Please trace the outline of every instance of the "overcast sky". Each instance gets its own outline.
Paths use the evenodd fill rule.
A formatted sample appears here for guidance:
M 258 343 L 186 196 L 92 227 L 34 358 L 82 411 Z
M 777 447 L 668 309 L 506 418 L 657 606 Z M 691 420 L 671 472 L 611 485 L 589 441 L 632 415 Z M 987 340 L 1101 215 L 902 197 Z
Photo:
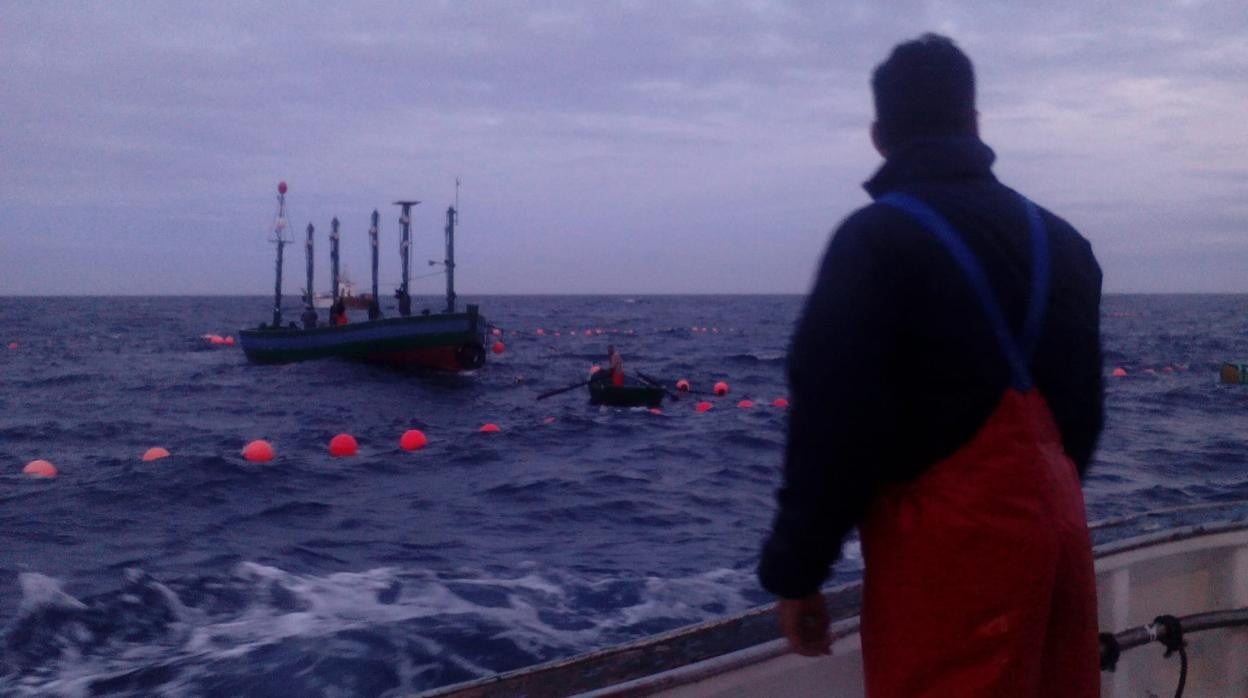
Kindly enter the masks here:
M 996 175 L 1072 222 L 1094 243 L 1109 292 L 1248 292 L 1248 8 L 1242 0 L 1223 2 L 677 2 L 27 2 L 12 0 L 0 4 L 0 294 L 265 294 L 272 288 L 273 247 L 268 243 L 278 180 L 288 181 L 290 221 L 299 235 L 310 221 L 317 227 L 317 287 L 327 289 L 329 218 L 341 218 L 344 259 L 356 283 L 368 284 L 367 218 L 375 207 L 382 213 L 382 288 L 387 295 L 399 279 L 397 199 L 415 198 L 414 275 L 442 256 L 442 224 L 461 177 L 457 280 L 460 293 L 805 292 L 832 227 L 868 200 L 860 185 L 881 163 L 870 145 L 870 72 L 897 42 L 933 30 L 952 36 L 977 65 L 982 136 L 998 152 Z M 302 245 L 288 248 L 285 290 L 294 295 L 303 285 Z M 441 293 L 442 279 L 414 280 L 414 293 Z

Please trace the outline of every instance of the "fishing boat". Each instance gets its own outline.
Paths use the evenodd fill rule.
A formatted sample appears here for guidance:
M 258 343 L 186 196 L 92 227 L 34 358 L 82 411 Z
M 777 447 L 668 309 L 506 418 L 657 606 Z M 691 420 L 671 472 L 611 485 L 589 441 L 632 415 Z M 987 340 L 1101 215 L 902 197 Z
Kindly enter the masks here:
M 365 310 L 369 308 L 373 299 L 372 295 L 368 293 L 357 293 L 355 284 L 344 275 L 336 282 L 337 294 L 332 293 L 315 293 L 313 300 L 313 306 L 318 309 L 330 309 L 336 301 L 341 301 L 347 309 Z
M 590 404 L 617 407 L 645 407 L 656 408 L 660 406 L 666 391 L 660 386 L 629 384 L 618 386 L 611 384 L 609 380 L 593 380 L 588 383 L 590 399 Z
M 1102 631 L 1102 695 L 1112 698 L 1173 694 L 1182 683 L 1190 696 L 1248 696 L 1248 526 L 1248 501 L 1152 513 L 1093 525 L 1094 540 L 1107 540 L 1095 546 L 1099 620 Z M 758 607 L 738 615 L 671 631 L 621 646 L 421 693 L 423 698 L 548 698 L 571 696 L 606 698 L 657 696 L 688 698 L 857 697 L 865 694 L 857 612 L 862 590 L 858 583 L 826 590 L 833 642 L 830 656 L 809 658 L 790 653 L 779 634 L 773 606 Z M 1162 647 L 1143 648 L 1155 641 L 1176 648 L 1179 636 L 1186 646 L 1174 653 Z
M 239 340 L 247 359 L 255 363 L 268 364 L 334 357 L 402 367 L 418 367 L 452 371 L 474 370 L 483 366 L 486 358 L 485 344 L 488 326 L 476 305 L 469 304 L 464 312 L 457 311 L 454 287 L 454 235 L 457 213 L 455 205 L 447 209 L 445 270 L 447 280 L 445 309 L 437 314 L 427 310 L 413 316 L 408 286 L 410 253 L 411 210 L 420 201 L 398 201 L 400 214 L 402 281 L 396 292 L 399 317 L 382 317 L 377 288 L 379 212 L 373 211 L 369 233 L 372 252 L 372 291 L 367 308 L 367 319 L 348 318 L 346 299 L 338 294 L 341 288 L 338 270 L 339 221 L 333 218 L 331 235 L 332 295 L 329 317 L 323 318 L 317 311 L 313 294 L 304 293 L 304 309 L 299 322 L 282 323 L 282 283 L 283 247 L 293 241 L 286 235 L 286 182 L 281 182 L 278 189 L 278 210 L 272 240 L 277 246 L 276 275 L 272 323 L 239 331 Z M 307 289 L 313 289 L 313 226 L 308 224 L 306 244 Z

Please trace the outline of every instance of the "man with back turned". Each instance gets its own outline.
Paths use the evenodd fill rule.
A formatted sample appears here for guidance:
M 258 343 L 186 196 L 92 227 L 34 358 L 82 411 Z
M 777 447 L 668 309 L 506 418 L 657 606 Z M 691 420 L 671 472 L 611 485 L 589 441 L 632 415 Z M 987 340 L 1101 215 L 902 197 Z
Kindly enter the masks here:
M 859 527 L 864 565 L 861 632 L 868 696 L 1095 696 L 1099 691 L 1095 582 L 1081 485 L 1103 423 L 1099 313 L 1101 273 L 1088 242 L 1068 223 L 998 182 L 990 170 L 995 153 L 979 139 L 972 63 L 949 38 L 929 34 L 897 46 L 871 77 L 877 117 L 870 134 L 885 163 L 864 186 L 875 201 L 846 218 L 831 240 L 793 338 L 788 367 L 793 400 L 778 509 L 758 567 L 761 584 L 777 596 L 781 625 L 793 650 L 812 656 L 829 651 L 828 616 L 820 589 L 852 528 Z

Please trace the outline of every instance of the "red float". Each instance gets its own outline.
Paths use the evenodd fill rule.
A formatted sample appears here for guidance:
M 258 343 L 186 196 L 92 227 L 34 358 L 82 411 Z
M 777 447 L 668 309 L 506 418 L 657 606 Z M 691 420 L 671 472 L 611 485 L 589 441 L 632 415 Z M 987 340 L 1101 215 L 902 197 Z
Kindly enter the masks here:
M 24 466 L 23 472 L 26 476 L 36 478 L 55 478 L 59 474 L 56 468 L 50 461 L 39 459 L 30 462 Z
M 427 437 L 421 430 L 415 429 L 411 429 L 404 432 L 401 437 L 400 445 L 403 450 L 410 451 L 423 449 L 428 443 Z
M 142 456 L 142 462 L 149 462 L 165 458 L 170 456 L 170 452 L 162 447 L 153 447 L 146 450 Z
M 271 461 L 274 457 L 274 451 L 271 445 L 265 440 L 254 440 L 246 445 L 242 452 L 243 458 L 250 462 L 266 462 Z
M 332 456 L 338 457 L 352 456 L 358 454 L 358 444 L 355 438 L 351 434 L 342 433 L 333 437 L 329 444 L 329 451 Z

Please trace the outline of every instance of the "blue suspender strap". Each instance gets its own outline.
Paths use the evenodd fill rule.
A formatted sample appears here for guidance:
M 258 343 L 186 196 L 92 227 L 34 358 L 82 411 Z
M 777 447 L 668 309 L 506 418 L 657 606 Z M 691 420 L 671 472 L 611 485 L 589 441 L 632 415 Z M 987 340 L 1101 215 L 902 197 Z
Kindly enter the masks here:
M 1011 370 L 1011 385 L 1024 392 L 1031 387 L 1030 360 L 1035 348 L 1047 300 L 1050 265 L 1047 238 L 1037 209 L 1031 202 L 1021 197 L 1027 212 L 1029 231 L 1032 242 L 1032 277 L 1028 311 L 1024 324 L 1021 342 L 1015 340 L 984 271 L 974 254 L 947 220 L 933 209 L 915 197 L 894 191 L 880 198 L 877 202 L 899 209 L 917 221 L 943 244 L 962 270 L 980 301 Z

